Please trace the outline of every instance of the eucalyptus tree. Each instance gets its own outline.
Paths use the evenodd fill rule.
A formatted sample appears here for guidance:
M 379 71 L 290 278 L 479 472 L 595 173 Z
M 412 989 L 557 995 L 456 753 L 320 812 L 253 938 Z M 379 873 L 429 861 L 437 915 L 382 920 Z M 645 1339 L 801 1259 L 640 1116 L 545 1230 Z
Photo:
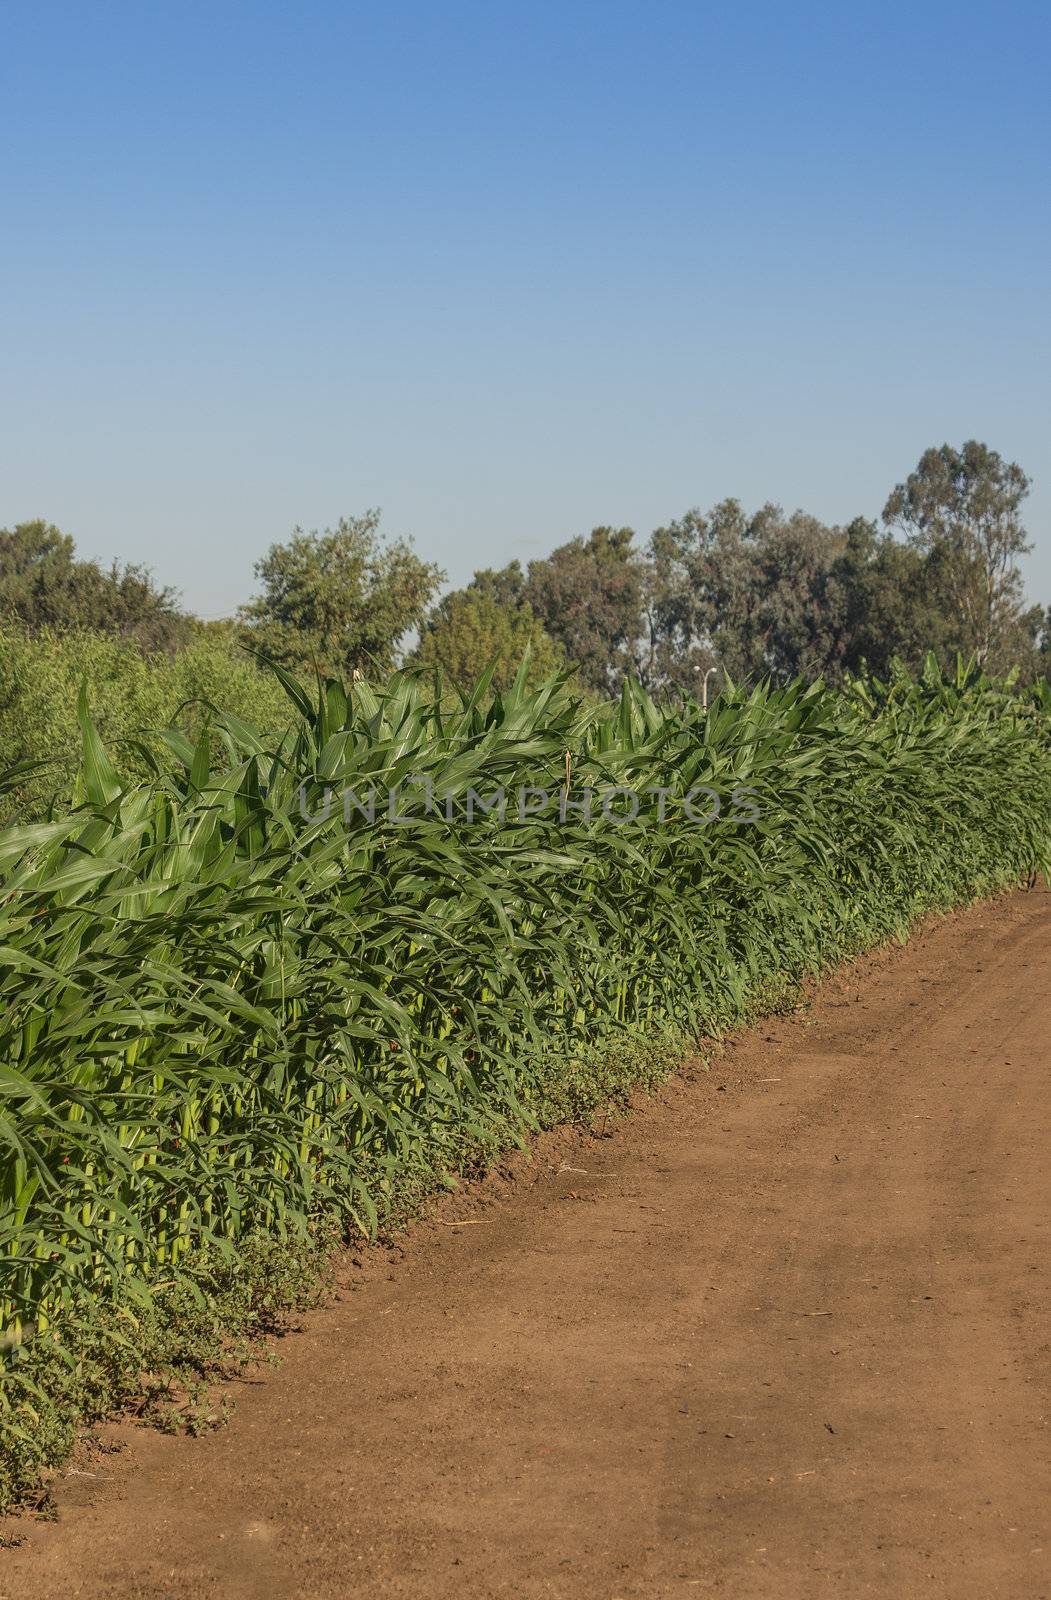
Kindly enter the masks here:
M 1016 643 L 1025 609 L 1019 558 L 1031 548 L 1022 519 L 1022 505 L 1030 490 L 1030 480 L 1018 463 L 1008 462 L 983 442 L 968 440 L 959 450 L 947 444 L 926 450 L 914 471 L 890 493 L 883 512 L 884 523 L 900 528 L 937 569 L 955 613 L 959 647 L 983 664 L 1002 665 Z

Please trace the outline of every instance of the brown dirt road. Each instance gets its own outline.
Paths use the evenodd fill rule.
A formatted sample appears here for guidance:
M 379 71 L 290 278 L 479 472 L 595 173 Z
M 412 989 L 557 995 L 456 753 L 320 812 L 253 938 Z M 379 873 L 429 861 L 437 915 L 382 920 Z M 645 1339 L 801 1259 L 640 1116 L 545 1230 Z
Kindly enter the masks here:
M 124 1452 L 86 1463 L 58 1484 L 59 1522 L 9 1524 L 26 1542 L 0 1554 L 0 1592 L 43 1600 L 61 1597 L 303 1597 L 523 1597 L 774 1600 L 867 1596 L 1031 1600 L 1051 1595 L 1047 1407 L 1048 1123 L 1051 1104 L 1051 893 L 1009 896 L 929 927 L 908 946 L 868 957 L 823 983 L 807 1011 L 757 1027 L 704 1072 L 676 1081 L 605 1138 L 561 1132 L 412 1231 L 403 1248 L 346 1275 L 340 1298 L 284 1343 L 284 1366 L 240 1387 L 232 1425 L 198 1441 L 123 1427 Z

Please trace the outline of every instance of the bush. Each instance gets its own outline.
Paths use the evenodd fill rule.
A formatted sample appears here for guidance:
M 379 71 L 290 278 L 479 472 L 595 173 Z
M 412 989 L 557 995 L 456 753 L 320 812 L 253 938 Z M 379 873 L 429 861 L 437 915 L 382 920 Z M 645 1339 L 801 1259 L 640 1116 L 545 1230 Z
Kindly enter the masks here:
M 68 802 L 81 757 L 81 737 L 76 708 L 80 684 L 87 682 L 95 720 L 101 735 L 129 776 L 145 776 L 150 769 L 135 741 L 142 740 L 157 761 L 170 761 L 170 753 L 158 731 L 175 724 L 194 739 L 209 718 L 208 702 L 265 727 L 280 728 L 287 719 L 287 702 L 271 673 L 262 671 L 240 645 L 234 627 L 197 625 L 190 643 L 174 654 L 146 654 L 132 641 L 94 632 L 30 635 L 15 629 L 0 629 L 0 764 L 43 763 L 0 801 L 0 823 L 39 820 L 56 801 L 60 808 Z

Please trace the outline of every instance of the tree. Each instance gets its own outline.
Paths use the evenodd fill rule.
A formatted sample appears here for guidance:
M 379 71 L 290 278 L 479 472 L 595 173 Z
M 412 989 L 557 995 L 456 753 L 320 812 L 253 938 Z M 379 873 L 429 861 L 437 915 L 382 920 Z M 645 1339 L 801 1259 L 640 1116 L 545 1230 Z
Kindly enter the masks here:
M 562 646 L 567 659 L 578 666 L 583 684 L 601 693 L 615 689 L 622 675 L 633 667 L 634 649 L 642 628 L 643 567 L 633 549 L 631 528 L 595 527 L 587 541 L 579 537 L 557 548 L 547 559 L 530 562 L 523 594 L 549 635 Z
M 983 443 L 971 439 L 959 451 L 948 445 L 926 450 L 914 472 L 891 492 L 883 512 L 884 523 L 902 528 L 911 542 L 936 565 L 956 615 L 959 648 L 966 654 L 974 653 L 982 665 L 996 670 L 1010 664 L 1007 655 L 1023 615 L 1023 593 L 1017 559 L 1029 549 L 1020 509 L 1031 484 L 1019 465 L 1009 463 Z
M 529 683 L 540 682 L 563 664 L 563 650 L 550 638 L 526 601 L 515 602 L 498 598 L 502 586 L 487 583 L 492 574 L 480 573 L 469 587 L 446 595 L 424 625 L 418 646 L 409 661 L 413 665 L 438 668 L 449 680 L 464 688 L 474 683 L 495 659 L 496 667 L 492 684 L 502 690 L 511 683 L 528 646 L 530 650 Z
M 824 525 L 811 515 L 797 510 L 787 518 L 779 507 L 767 506 L 754 518 L 749 530 L 756 587 L 751 633 L 760 650 L 751 672 L 756 676 L 760 667 L 781 682 L 798 676 L 835 678 L 840 675 L 845 648 L 846 596 L 836 571 L 837 558 L 844 542 L 841 529 Z
M 642 674 L 649 688 L 668 688 L 695 695 L 708 669 L 722 667 L 736 676 L 745 676 L 739 645 L 750 593 L 750 554 L 744 546 L 748 522 L 737 500 L 725 500 L 706 514 L 694 507 L 681 518 L 654 531 L 649 541 L 645 595 L 646 633 Z
M 518 560 L 514 560 L 503 569 L 483 569 L 476 572 L 469 586 L 470 590 L 486 596 L 502 606 L 518 609 L 526 601 L 527 579 Z
M 172 651 L 188 640 L 192 621 L 179 607 L 175 590 L 157 587 L 149 571 L 139 565 L 114 563 L 107 572 L 95 562 L 76 558 L 73 538 L 40 519 L 0 530 L 0 620 L 36 634 L 46 629 L 56 633 L 84 630 L 108 634 L 133 642 L 142 649 Z
M 247 640 L 267 654 L 297 670 L 319 670 L 324 675 L 350 677 L 354 671 L 383 676 L 395 667 L 399 645 L 408 632 L 421 624 L 444 575 L 438 567 L 420 560 L 408 540 L 385 541 L 379 530 L 380 512 L 372 510 L 357 518 L 342 518 L 334 530 L 305 532 L 297 527 L 288 543 L 274 545 L 254 569 L 264 591 L 241 610 Z
M 649 551 L 651 583 L 649 660 L 656 683 L 696 694 L 708 668 L 717 667 L 736 680 L 753 680 L 770 675 L 782 681 L 802 673 L 836 675 L 844 652 L 845 595 L 836 575 L 836 561 L 843 544 L 843 534 L 800 511 L 789 516 L 770 503 L 748 517 L 737 500 L 727 499 L 705 514 L 696 509 L 652 535 Z
M 845 529 L 845 545 L 835 565 L 835 576 L 845 596 L 843 668 L 857 674 L 867 670 L 886 677 L 896 660 L 918 670 L 929 649 L 944 663 L 954 654 L 952 607 L 944 587 L 938 562 L 914 547 L 880 531 L 875 523 L 859 516 Z

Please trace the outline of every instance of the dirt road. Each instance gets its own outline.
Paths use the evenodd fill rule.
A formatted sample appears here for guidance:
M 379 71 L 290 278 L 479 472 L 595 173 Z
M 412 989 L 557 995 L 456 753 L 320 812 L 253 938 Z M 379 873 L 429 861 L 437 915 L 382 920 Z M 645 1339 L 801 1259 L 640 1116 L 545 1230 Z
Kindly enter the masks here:
M 122 1428 L 126 1449 L 60 1481 L 58 1523 L 17 1523 L 25 1544 L 0 1554 L 0 1593 L 30 1597 L 436 1597 L 728 1597 L 739 1600 L 872 1596 L 1035 1600 L 1051 1595 L 1051 1489 L 1047 1421 L 1048 1126 L 1051 1103 L 1051 893 L 1015 895 L 935 925 L 906 947 L 865 959 L 822 985 L 809 1009 L 752 1031 L 704 1073 L 674 1083 L 606 1137 L 560 1133 L 413 1232 L 404 1251 L 347 1273 L 339 1300 L 283 1343 L 284 1366 L 240 1387 L 231 1426 L 197 1441 Z

